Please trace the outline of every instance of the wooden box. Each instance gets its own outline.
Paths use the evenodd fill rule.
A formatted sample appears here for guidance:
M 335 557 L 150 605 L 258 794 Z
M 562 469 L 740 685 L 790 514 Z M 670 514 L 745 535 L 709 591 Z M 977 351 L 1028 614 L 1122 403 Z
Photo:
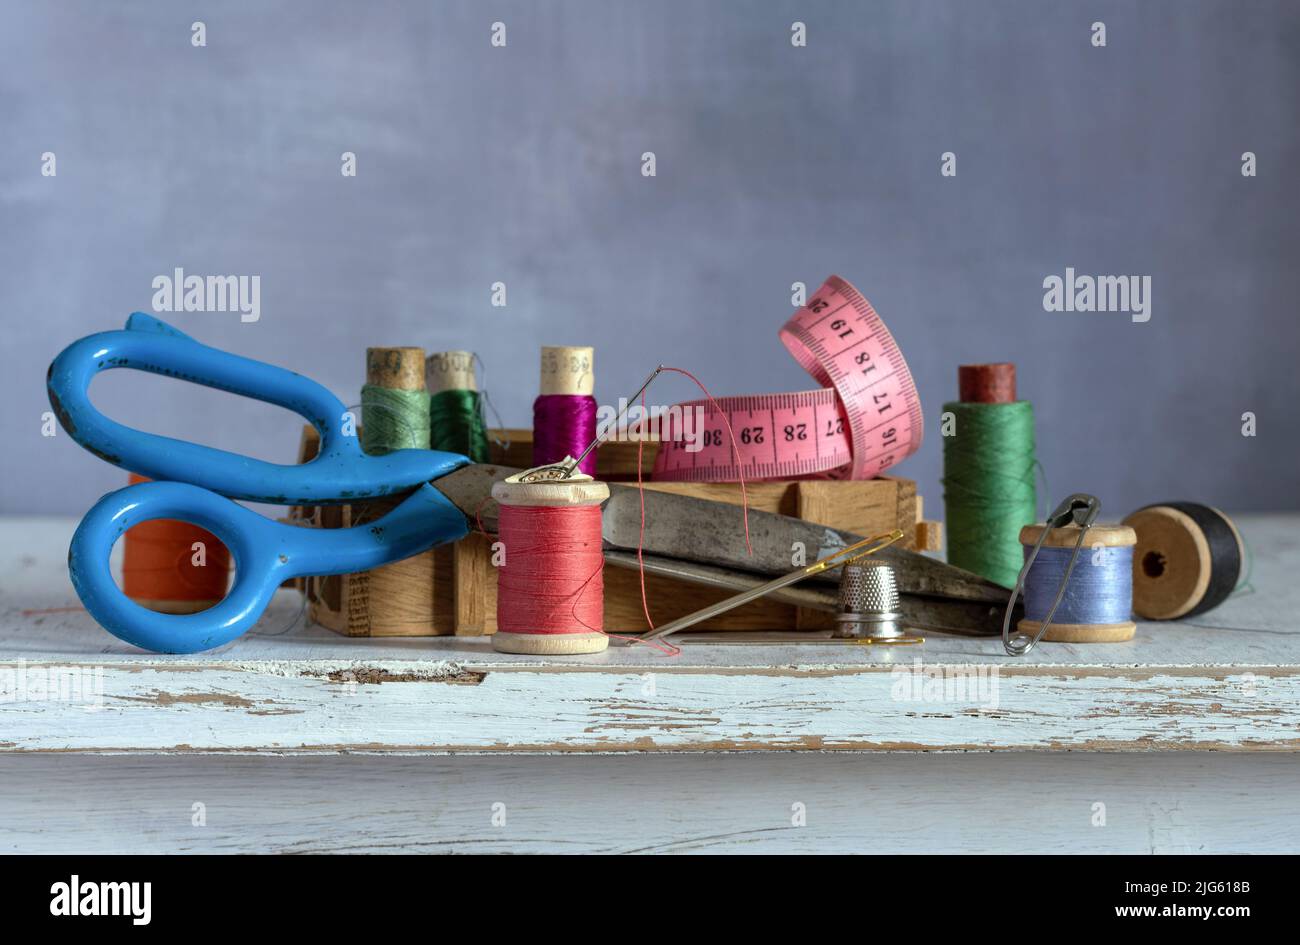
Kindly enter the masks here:
M 346 635 L 483 635 L 496 631 L 496 575 L 490 559 L 490 541 L 482 535 L 472 534 L 461 541 L 364 574 L 304 579 L 303 584 L 313 620 Z M 898 528 L 905 530 L 904 547 L 936 549 L 941 538 L 937 524 L 921 521 L 922 504 L 912 481 L 889 476 L 866 481 L 809 480 L 747 483 L 750 509 L 794 516 L 857 534 L 872 535 Z M 698 625 L 701 630 L 768 630 L 819 629 L 831 626 L 830 615 L 769 601 L 759 601 Z M 731 595 L 727 592 L 646 574 L 646 594 L 656 626 Z M 605 567 L 605 629 L 614 632 L 641 632 L 646 626 L 637 571 Z M 611 442 L 598 450 L 597 475 L 602 481 L 627 483 L 636 479 L 637 443 Z M 492 431 L 492 462 L 522 468 L 532 465 L 531 430 Z M 393 505 L 389 504 L 370 503 L 359 513 L 347 505 L 300 510 L 304 523 L 336 528 L 371 520 Z M 740 504 L 739 484 L 647 482 L 645 488 Z M 300 453 L 301 462 L 314 457 L 318 443 L 314 429 L 306 428 Z M 649 477 L 657 444 L 646 442 L 642 457 L 643 476 Z
M 340 634 L 351 636 L 413 636 L 450 635 L 455 629 L 453 598 L 453 548 L 441 547 L 369 571 L 342 575 L 316 576 L 297 579 L 296 585 L 306 597 L 310 619 Z M 364 503 L 292 508 L 289 520 L 308 527 L 335 528 L 356 526 L 377 519 L 400 503 L 402 497 L 371 500 Z M 319 434 L 309 425 L 302 433 L 298 458 L 300 463 L 314 458 L 319 448 Z

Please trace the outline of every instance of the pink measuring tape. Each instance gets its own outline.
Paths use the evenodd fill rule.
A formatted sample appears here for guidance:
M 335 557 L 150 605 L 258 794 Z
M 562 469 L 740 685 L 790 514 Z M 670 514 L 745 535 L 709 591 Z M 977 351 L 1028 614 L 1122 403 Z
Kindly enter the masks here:
M 729 481 L 788 478 L 821 474 L 852 479 L 869 479 L 919 449 L 923 434 L 922 409 L 912 376 L 894 339 L 869 302 L 848 281 L 833 275 L 780 329 L 780 338 L 792 355 L 823 388 L 804 392 L 716 398 L 717 410 L 707 401 L 690 401 L 683 408 L 703 407 L 705 421 L 698 451 L 691 452 L 681 439 L 660 443 L 652 476 L 658 480 Z M 721 414 L 725 415 L 735 433 L 739 460 L 737 465 Z

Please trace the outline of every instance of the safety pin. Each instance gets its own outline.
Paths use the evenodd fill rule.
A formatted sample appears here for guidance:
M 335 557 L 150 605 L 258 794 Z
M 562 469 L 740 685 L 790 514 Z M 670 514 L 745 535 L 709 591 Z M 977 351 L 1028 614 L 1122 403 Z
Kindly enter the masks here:
M 1006 611 L 1002 628 L 1002 639 L 1006 653 L 1012 656 L 1024 656 L 1042 639 L 1063 599 L 1086 533 L 1096 520 L 1100 510 L 1100 501 L 1094 496 L 1083 494 L 1072 494 L 1060 503 L 1045 522 L 1045 526 L 1020 572 Z M 1027 576 L 1049 532 L 1073 523 L 1082 526 L 1053 605 L 1032 638 L 1026 633 L 1019 633 L 1013 638 L 1009 638 L 1009 629 L 1015 602 L 1022 594 Z

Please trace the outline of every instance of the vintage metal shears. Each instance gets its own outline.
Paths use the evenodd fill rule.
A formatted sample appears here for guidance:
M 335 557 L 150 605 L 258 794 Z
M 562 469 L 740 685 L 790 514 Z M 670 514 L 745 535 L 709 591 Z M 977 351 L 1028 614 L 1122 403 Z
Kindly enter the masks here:
M 1064 597 L 1086 533 L 1095 522 L 1100 510 L 1100 501 L 1094 496 L 1083 494 L 1072 494 L 1062 501 L 1046 520 L 1045 525 L 1021 570 L 1005 613 L 1002 629 L 1002 639 L 1005 651 L 1012 656 L 1022 656 L 1028 653 L 1043 637 Z M 1008 635 L 1016 599 L 1022 594 L 1027 577 L 1050 531 L 1071 524 L 1082 526 L 1053 604 L 1033 637 L 1021 632 L 1014 637 Z
M 125 329 L 94 334 L 72 343 L 51 363 L 47 381 L 50 402 L 62 426 L 76 442 L 104 460 L 157 481 L 133 485 L 105 495 L 88 512 L 74 534 L 68 555 L 72 583 L 89 613 L 111 633 L 136 646 L 161 652 L 190 653 L 217 647 L 245 633 L 260 617 L 280 584 L 291 577 L 363 571 L 463 537 L 490 497 L 491 484 L 514 470 L 471 464 L 465 455 L 409 448 L 382 455 L 363 454 L 358 437 L 349 434 L 347 407 L 323 386 L 294 372 L 206 346 L 156 318 L 138 311 L 129 317 Z M 98 372 L 116 368 L 137 369 L 205 385 L 287 408 L 302 416 L 320 432 L 319 456 L 304 465 L 281 465 L 126 427 L 102 415 L 89 401 L 88 386 Z M 210 530 L 230 549 L 235 561 L 235 580 L 225 600 L 195 614 L 169 615 L 148 610 L 126 597 L 110 575 L 109 557 L 116 540 L 135 524 L 161 518 L 182 519 Z M 346 529 L 309 529 L 272 521 L 230 500 L 236 499 L 281 505 L 345 503 L 411 491 L 402 503 L 377 521 Z

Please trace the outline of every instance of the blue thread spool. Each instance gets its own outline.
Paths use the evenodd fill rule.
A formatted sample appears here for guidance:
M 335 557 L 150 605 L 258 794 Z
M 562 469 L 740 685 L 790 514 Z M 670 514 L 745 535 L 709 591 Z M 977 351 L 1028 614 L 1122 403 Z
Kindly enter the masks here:
M 1137 626 L 1131 619 L 1133 585 L 1132 565 L 1136 534 L 1132 528 L 1121 525 L 1094 525 L 1088 530 L 1060 605 L 1043 640 L 1075 643 L 1120 642 L 1132 639 Z M 1025 617 L 1017 624 L 1018 631 L 1035 636 L 1054 601 L 1079 535 L 1079 526 L 1071 525 L 1051 530 L 1026 578 L 1024 592 Z M 1026 558 L 1046 526 L 1040 524 L 1022 527 L 1019 537 Z

